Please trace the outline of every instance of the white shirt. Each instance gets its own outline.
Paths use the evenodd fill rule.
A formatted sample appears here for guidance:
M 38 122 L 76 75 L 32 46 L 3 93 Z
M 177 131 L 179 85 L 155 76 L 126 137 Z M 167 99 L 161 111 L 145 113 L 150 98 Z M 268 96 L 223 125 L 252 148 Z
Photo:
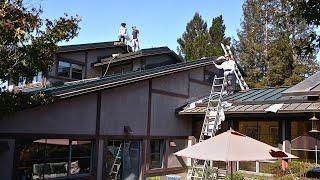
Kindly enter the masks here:
M 120 25 L 119 34 L 121 36 L 126 36 L 127 34 L 127 29 L 125 27 L 121 26 Z
M 223 69 L 224 71 L 229 70 L 231 70 L 233 72 L 235 68 L 235 61 L 231 60 L 227 60 L 225 61 L 220 65 L 215 64 L 215 66 L 219 69 Z

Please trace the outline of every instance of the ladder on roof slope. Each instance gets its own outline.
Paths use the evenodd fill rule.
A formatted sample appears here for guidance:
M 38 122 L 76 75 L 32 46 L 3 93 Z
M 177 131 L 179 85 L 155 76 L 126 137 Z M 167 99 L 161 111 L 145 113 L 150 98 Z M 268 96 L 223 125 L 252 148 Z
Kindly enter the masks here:
M 248 91 L 249 89 L 249 87 L 245 81 L 238 67 L 237 63 L 235 63 L 235 73 L 234 73 L 241 89 L 243 91 Z M 231 50 L 231 48 L 228 44 L 225 48 L 224 44 L 221 43 L 221 46 L 223 50 L 225 53 L 226 54 L 230 56 L 232 60 L 233 59 L 235 61 L 233 54 Z
M 219 128 L 219 127 L 224 119 L 224 113 L 222 103 L 222 98 L 225 93 L 225 89 L 228 84 L 228 77 L 217 77 L 215 74 L 213 81 L 210 93 L 207 104 L 206 111 L 201 132 L 199 139 L 199 143 L 203 141 L 214 136 Z M 204 180 L 208 178 L 208 169 L 211 162 L 206 160 L 199 163 L 202 161 L 194 160 L 192 167 L 188 172 L 188 176 L 187 176 L 189 180 Z M 238 81 L 240 87 L 242 91 L 250 90 L 248 86 L 244 80 L 236 64 L 235 67 L 235 75 Z M 229 55 L 232 59 L 234 54 L 232 54 L 230 46 L 227 46 L 229 52 L 227 52 L 223 44 L 221 45 L 225 53 Z M 218 103 L 214 107 L 214 100 L 216 97 L 216 95 L 219 95 Z M 222 79 L 222 83 L 220 83 L 221 81 Z M 217 176 L 218 179 L 218 173 Z

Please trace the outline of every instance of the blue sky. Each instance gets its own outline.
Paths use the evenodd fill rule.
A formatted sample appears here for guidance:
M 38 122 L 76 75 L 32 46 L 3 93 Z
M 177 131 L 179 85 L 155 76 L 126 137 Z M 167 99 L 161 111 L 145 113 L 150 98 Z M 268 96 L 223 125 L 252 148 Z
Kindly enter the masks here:
M 177 49 L 177 38 L 181 36 L 185 29 L 187 22 L 191 20 L 195 12 L 199 12 L 210 26 L 212 18 L 223 14 L 226 26 L 226 32 L 227 36 L 236 38 L 237 29 L 239 29 L 241 21 L 243 0 L 164 0 L 116 0 L 64 0 L 27 0 L 30 4 L 37 5 L 41 5 L 44 12 L 43 17 L 51 19 L 60 17 L 65 13 L 72 15 L 78 14 L 82 19 L 80 25 L 81 29 L 78 37 L 69 42 L 61 44 L 74 44 L 96 42 L 109 41 L 116 40 L 120 22 L 126 22 L 129 26 L 136 25 L 140 31 L 141 45 L 142 48 L 156 47 L 163 46 L 167 46 L 173 50 Z

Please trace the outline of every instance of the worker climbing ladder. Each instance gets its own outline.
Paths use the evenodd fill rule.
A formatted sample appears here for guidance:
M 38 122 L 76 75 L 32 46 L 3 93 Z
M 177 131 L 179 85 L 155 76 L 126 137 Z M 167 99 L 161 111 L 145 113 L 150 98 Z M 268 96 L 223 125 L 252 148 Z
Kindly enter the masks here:
M 228 84 L 228 80 L 227 77 L 217 77 L 215 74 L 213 81 L 209 97 L 208 98 L 205 115 L 199 139 L 199 143 L 214 136 L 219 128 L 220 125 L 224 119 L 224 113 L 222 103 L 222 99 L 226 93 L 225 94 L 225 90 Z M 209 175 L 208 172 L 210 164 L 210 161 L 206 160 L 204 161 L 194 160 L 191 168 L 188 172 L 188 180 L 203 180 L 207 179 Z M 236 64 L 234 73 L 237 80 L 242 91 L 250 90 L 243 78 Z M 222 43 L 221 45 L 226 55 L 227 53 L 232 59 L 233 57 L 230 47 L 227 47 L 229 52 L 227 52 L 225 47 Z M 215 100 L 218 94 L 219 96 L 218 101 L 215 106 Z

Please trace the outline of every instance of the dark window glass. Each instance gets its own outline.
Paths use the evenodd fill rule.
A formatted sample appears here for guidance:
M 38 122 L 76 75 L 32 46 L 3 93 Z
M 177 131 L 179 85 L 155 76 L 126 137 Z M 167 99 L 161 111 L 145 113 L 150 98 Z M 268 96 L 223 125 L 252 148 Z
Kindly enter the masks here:
M 105 146 L 105 168 L 107 176 L 107 179 L 124 179 L 137 180 L 139 179 L 140 169 L 140 156 L 141 150 L 140 141 L 130 141 L 124 140 L 126 141 L 114 140 L 110 140 L 106 142 L 107 146 Z
M 162 168 L 162 163 L 164 151 L 164 141 L 162 140 L 151 140 L 150 143 L 150 168 Z
M 83 79 L 83 66 L 75 64 L 69 63 L 70 62 L 59 61 L 58 66 L 58 76 L 60 76 L 68 78 L 80 80 Z
M 72 159 L 70 173 L 73 174 L 77 174 L 90 173 L 91 165 L 90 167 L 91 157 L 91 153 L 92 145 L 91 141 L 72 141 L 72 150 L 71 155 Z
M 78 142 L 83 142 L 78 144 L 73 141 L 71 146 L 71 141 L 68 139 L 38 139 L 36 140 L 17 140 L 17 145 L 16 150 L 18 156 L 16 166 L 17 172 L 16 170 L 17 179 L 22 179 L 26 180 L 33 179 L 48 179 L 53 178 L 64 177 L 68 176 L 68 171 L 70 168 L 70 175 L 82 173 L 90 173 L 91 161 L 91 141 L 75 141 Z M 69 150 L 73 150 L 74 156 L 70 157 L 71 151 Z M 69 169 L 68 167 L 70 161 L 72 163 Z M 73 173 L 72 170 L 77 171 L 77 173 Z M 75 170 L 76 165 L 78 165 L 77 169 Z
M 72 65 L 72 77 L 70 78 L 75 79 L 81 80 L 83 77 L 83 67 L 79 65 L 73 64 Z
M 58 66 L 58 76 L 66 77 L 69 78 L 70 76 L 71 64 L 63 61 L 59 61 Z

